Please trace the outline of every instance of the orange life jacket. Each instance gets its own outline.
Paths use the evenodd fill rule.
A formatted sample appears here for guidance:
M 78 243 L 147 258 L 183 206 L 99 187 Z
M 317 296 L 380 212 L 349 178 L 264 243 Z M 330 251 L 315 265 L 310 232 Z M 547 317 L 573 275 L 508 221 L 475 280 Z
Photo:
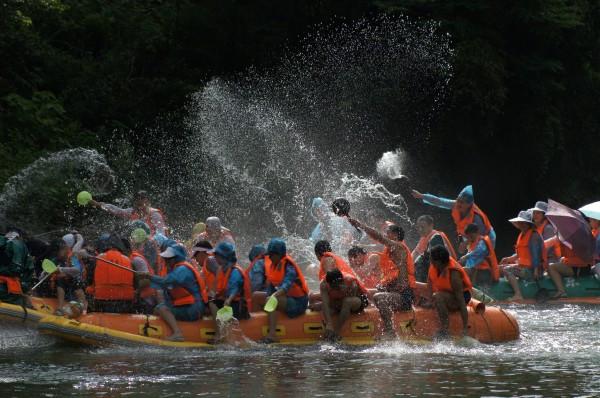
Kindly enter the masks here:
M 149 212 L 143 217 L 134 209 L 129 217 L 129 221 L 142 220 L 147 224 L 150 229 L 151 235 L 154 235 L 156 232 L 156 228 L 152 221 L 152 214 L 156 212 L 160 214 L 164 225 L 165 223 L 165 218 L 163 213 L 160 209 L 156 208 L 150 208 Z
M 23 293 L 21 286 L 20 279 L 17 277 L 11 277 L 0 275 L 0 284 L 5 284 L 7 285 L 7 289 L 9 294 L 22 295 Z
M 102 259 L 115 263 L 127 268 L 132 269 L 131 261 L 125 256 L 115 249 L 111 249 L 98 256 L 94 273 L 94 296 L 96 300 L 115 300 L 132 301 L 135 295 L 134 282 L 134 276 L 133 272 L 126 271 L 102 261 Z
M 560 251 L 563 258 L 563 263 L 572 267 L 586 267 L 590 265 L 591 259 L 586 260 L 576 255 L 574 251 L 560 241 Z
M 223 273 L 220 267 L 219 268 L 216 275 L 209 270 L 206 261 L 203 266 L 203 272 L 205 280 L 205 284 L 207 288 L 215 292 L 217 300 L 223 300 L 227 299 L 226 294 L 227 287 L 230 275 L 234 268 L 238 269 L 241 273 L 244 281 L 242 292 L 237 295 L 234 299 L 236 302 L 243 298 L 248 306 L 247 308 L 250 309 L 251 299 L 252 294 L 250 281 L 248 277 L 240 266 L 236 264 L 228 268 L 227 273 Z
M 413 252 L 414 253 L 420 255 L 426 252 L 430 241 L 436 234 L 440 235 L 443 240 L 445 245 L 449 252 L 451 257 L 457 259 L 456 253 L 453 246 L 447 236 L 444 232 L 433 229 L 427 236 L 420 238 Z
M 326 272 L 324 268 L 324 263 L 327 258 L 332 258 L 335 262 L 335 267 L 343 273 L 346 273 L 358 278 L 354 270 L 350 267 L 348 263 L 340 257 L 331 252 L 324 252 L 320 260 L 319 276 L 319 280 L 322 281 L 326 278 Z
M 516 242 L 515 249 L 517 256 L 518 265 L 523 268 L 532 268 L 532 259 L 529 247 L 529 242 L 533 234 L 536 233 L 537 235 L 537 230 L 533 229 L 528 229 L 525 233 L 521 232 L 518 237 Z M 541 260 L 543 268 L 547 268 L 547 251 L 542 246 L 542 256 Z
M 302 272 L 295 262 L 290 256 L 286 255 L 277 265 L 274 265 L 269 257 L 266 255 L 264 259 L 265 263 L 265 274 L 267 281 L 275 287 L 278 287 L 284 281 L 285 273 L 286 263 L 292 264 L 298 276 L 287 292 L 287 296 L 292 297 L 304 297 L 310 292 Z
M 358 287 L 360 294 L 367 295 L 368 291 L 359 279 L 349 274 L 342 273 L 343 277 L 343 281 L 342 284 L 347 288 L 351 287 L 354 282 Z M 329 284 L 327 284 L 329 296 L 330 300 L 340 300 L 346 297 L 343 293 L 343 289 L 336 289 L 332 288 Z
M 431 284 L 432 290 L 434 292 L 443 291 L 453 293 L 451 282 L 451 270 L 455 270 L 460 273 L 463 285 L 463 291 L 466 292 L 471 290 L 473 286 L 469 277 L 461 265 L 454 259 L 450 258 L 448 266 L 443 270 L 441 274 L 438 274 L 437 268 L 432 264 L 430 264 L 429 273 L 428 277 Z
M 400 272 L 396 263 L 392 260 L 390 250 L 387 245 L 380 256 L 380 266 L 382 275 L 381 284 L 385 286 L 390 284 L 397 280 Z M 403 242 L 399 242 L 406 252 L 406 263 L 409 287 L 414 288 L 416 287 L 415 268 L 412 255 L 407 245 Z
M 482 210 L 475 204 L 473 204 L 464 218 L 461 217 L 461 215 L 457 209 L 456 205 L 452 208 L 451 215 L 456 226 L 456 230 L 458 234 L 464 236 L 466 227 L 473 223 L 475 214 L 479 215 L 483 221 L 486 230 L 481 232 L 482 235 L 488 235 L 492 227 L 492 226 L 488 218 Z
M 488 256 L 484 259 L 485 260 L 474 268 L 484 270 L 490 270 L 493 281 L 498 281 L 500 276 L 499 268 L 496 254 L 490 239 L 489 236 L 480 236 L 478 240 L 474 242 L 469 245 L 469 251 L 473 251 L 479 242 L 479 241 L 483 240 L 488 250 Z
M 353 268 L 359 279 L 367 289 L 374 289 L 379 283 L 381 279 L 381 270 L 379 269 L 375 272 L 370 272 L 373 270 L 369 270 L 371 264 L 368 264 L 369 260 L 372 255 L 376 255 L 379 257 L 379 261 L 381 261 L 381 253 L 376 252 L 372 253 L 368 253 L 366 257 L 367 259 L 367 264 L 363 264 L 361 267 Z
M 594 229 L 591 229 L 592 236 L 595 238 L 597 238 L 600 232 L 600 229 L 596 228 L 592 228 Z
M 193 294 L 184 287 L 179 286 L 173 288 L 169 290 L 169 294 L 172 300 L 174 306 L 182 306 L 194 304 L 197 301 Z M 188 268 L 194 275 L 196 282 L 198 285 L 201 298 L 205 303 L 208 302 L 208 298 L 204 279 L 201 276 L 198 270 L 194 266 L 189 263 L 184 261 L 177 263 L 173 266 L 173 270 L 177 268 L 182 266 Z

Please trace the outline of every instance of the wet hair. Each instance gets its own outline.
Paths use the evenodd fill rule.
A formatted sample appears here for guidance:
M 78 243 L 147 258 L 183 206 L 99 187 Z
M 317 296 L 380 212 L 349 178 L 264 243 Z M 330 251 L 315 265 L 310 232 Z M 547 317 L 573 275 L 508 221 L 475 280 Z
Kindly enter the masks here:
M 335 269 L 328 271 L 326 275 L 326 282 L 331 285 L 339 285 L 343 279 L 343 275 L 339 269 L 335 268 Z
M 126 255 L 127 255 L 131 254 L 132 250 L 132 247 L 130 242 L 129 239 L 121 237 L 121 243 L 124 250 L 122 253 Z
M 479 227 L 477 224 L 471 223 L 466 227 L 465 232 L 467 234 L 478 233 L 479 231 Z
M 397 238 L 399 241 L 403 241 L 405 236 L 405 232 L 403 228 L 395 224 L 391 224 L 390 226 L 389 224 L 388 230 L 395 234 Z
M 353 246 L 349 249 L 348 254 L 348 258 L 352 258 L 357 257 L 360 255 L 365 255 L 367 254 L 363 247 L 357 246 Z
M 314 249 L 315 253 L 319 256 L 322 255 L 327 252 L 331 252 L 332 250 L 330 243 L 326 240 L 319 240 L 315 245 Z
M 434 221 L 433 217 L 429 215 L 422 215 L 417 218 L 417 222 L 424 222 L 428 225 L 433 225 Z
M 148 200 L 149 198 L 148 192 L 144 190 L 140 190 L 133 195 L 133 201 L 135 201 Z
M 55 239 L 51 241 L 49 245 L 46 253 L 46 257 L 57 257 L 59 252 L 63 249 L 67 247 L 66 241 L 65 243 L 63 239 Z
M 450 255 L 446 247 L 442 245 L 438 245 L 431 249 L 430 253 L 430 257 L 433 263 L 434 262 L 445 264 L 449 262 L 450 256 Z

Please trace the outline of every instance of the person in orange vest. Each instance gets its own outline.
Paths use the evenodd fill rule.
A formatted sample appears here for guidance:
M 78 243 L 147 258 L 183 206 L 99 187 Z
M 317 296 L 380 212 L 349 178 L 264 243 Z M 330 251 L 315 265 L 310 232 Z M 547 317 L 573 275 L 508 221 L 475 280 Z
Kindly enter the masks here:
M 379 310 L 384 326 L 384 332 L 387 337 L 396 337 L 393 325 L 393 311 L 411 311 L 415 298 L 414 291 L 416 284 L 414 265 L 410 250 L 404 242 L 404 231 L 399 225 L 391 224 L 387 227 L 385 235 L 374 229 L 352 218 L 347 219 L 354 226 L 361 229 L 371 238 L 383 244 L 385 248 L 380 257 L 380 264 L 382 279 L 378 288 L 380 292 L 375 294 L 373 298 L 376 306 Z
M 135 289 L 133 272 L 127 271 L 116 267 L 102 260 L 109 261 L 133 270 L 130 259 L 124 254 L 125 250 L 121 238 L 115 234 L 111 234 L 109 238 L 102 242 L 98 245 L 99 249 L 104 251 L 99 254 L 94 267 L 93 273 L 94 277 L 92 286 L 88 286 L 88 292 L 92 294 L 94 299 L 94 311 L 101 312 L 126 313 L 134 311 Z
M 158 303 L 154 311 L 169 325 L 173 333 L 166 339 L 172 341 L 184 341 L 184 335 L 178 325 L 177 320 L 191 322 L 202 318 L 208 298 L 204 280 L 197 269 L 187 260 L 185 248 L 179 244 L 170 246 L 159 255 L 165 259 L 168 272 L 166 277 L 148 274 L 142 274 L 142 276 L 150 279 L 152 288 L 158 290 L 157 299 Z
M 535 203 L 534 208 L 530 209 L 532 212 L 532 219 L 535 225 L 537 231 L 543 239 L 547 254 L 548 263 L 556 262 L 561 258 L 557 245 L 555 244 L 557 233 L 555 228 L 546 217 L 545 214 L 548 208 L 548 203 L 541 201 Z
M 566 298 L 567 296 L 566 290 L 563 282 L 562 277 L 587 276 L 592 274 L 592 266 L 594 262 L 594 253 L 590 253 L 589 258 L 582 258 L 576 253 L 570 245 L 557 238 L 556 243 L 561 254 L 561 258 L 548 266 L 548 273 L 557 289 L 556 294 L 551 298 L 555 299 Z M 598 248 L 600 239 L 591 236 L 595 243 L 593 247 Z
M 488 236 L 482 236 L 479 231 L 478 224 L 470 224 L 465 230 L 467 241 L 467 253 L 460 258 L 459 262 L 465 269 L 471 280 L 476 284 L 490 284 L 498 282 L 500 276 L 499 267 L 495 251 Z
M 133 207 L 129 208 L 121 208 L 115 205 L 91 200 L 90 205 L 99 208 L 119 217 L 127 219 L 131 221 L 140 220 L 144 221 L 150 228 L 152 236 L 156 233 L 158 233 L 168 237 L 168 228 L 161 210 L 160 209 L 151 207 L 149 197 L 147 191 L 138 191 L 133 198 Z
M 315 255 L 319 261 L 319 269 L 318 276 L 320 281 L 324 280 L 327 272 L 335 268 L 336 268 L 345 273 L 358 277 L 354 270 L 348 265 L 348 263 L 339 256 L 333 253 L 330 242 L 325 240 L 321 240 L 316 243 L 314 249 Z
M 325 322 L 325 330 L 324 339 L 334 341 L 341 340 L 340 333 L 343 326 L 351 313 L 360 313 L 367 307 L 369 303 L 367 295 L 367 290 L 359 279 L 349 274 L 344 274 L 337 268 L 327 272 L 325 280 L 320 284 L 320 291 L 322 299 L 322 310 Z M 337 313 L 338 318 L 334 325 L 332 318 L 332 312 Z
M 503 274 L 507 279 L 516 294 L 508 301 L 517 301 L 523 299 L 517 278 L 529 281 L 541 278 L 543 273 L 545 258 L 545 250 L 542 238 L 537 231 L 533 222 L 531 211 L 520 211 L 517 217 L 509 220 L 520 232 L 515 245 L 515 253 L 511 256 L 503 258 L 500 263 L 500 267 Z
M 456 200 L 438 197 L 430 194 L 423 194 L 415 190 L 412 191 L 412 196 L 426 204 L 445 209 L 451 210 L 452 218 L 456 226 L 456 231 L 459 237 L 465 237 L 465 229 L 469 224 L 474 223 L 478 225 L 482 235 L 489 236 L 494 248 L 496 241 L 496 234 L 487 216 L 474 202 L 473 186 L 468 185 L 460 192 Z M 461 245 L 466 247 L 464 240 Z M 458 249 L 462 252 L 466 251 Z
M 356 246 L 352 246 L 348 252 L 348 261 L 353 270 L 354 270 L 367 289 L 375 289 L 381 279 L 381 270 L 379 264 L 379 259 L 380 255 L 377 253 L 368 254 L 362 247 Z
M 431 251 L 431 264 L 428 277 L 429 281 L 428 283 L 440 322 L 440 329 L 435 336 L 438 338 L 447 338 L 449 335 L 448 331 L 449 327 L 449 311 L 460 311 L 462 322 L 462 334 L 466 337 L 468 330 L 468 315 L 467 306 L 471 300 L 471 294 L 472 284 L 469 277 L 464 269 L 457 261 L 451 258 L 447 249 L 443 246 L 436 246 Z
M 416 229 L 420 236 L 420 238 L 417 244 L 411 253 L 415 266 L 415 277 L 418 282 L 426 282 L 430 263 L 429 255 L 431 248 L 432 248 L 438 245 L 444 245 L 449 251 L 452 258 L 457 258 L 455 251 L 450 241 L 444 232 L 435 230 L 434 227 L 434 219 L 429 215 L 421 215 L 416 222 Z
M 212 252 L 218 265 L 215 273 L 209 272 L 204 274 L 209 296 L 209 307 L 214 319 L 216 320 L 218 310 L 224 306 L 228 306 L 232 307 L 234 317 L 239 320 L 250 319 L 251 299 L 251 291 L 250 282 L 244 271 L 237 263 L 237 258 L 234 245 L 228 242 L 220 242 Z
M 23 232 L 15 228 L 9 228 L 4 235 L 0 235 L 0 300 L 8 303 L 23 305 L 32 308 L 28 294 L 28 291 L 31 287 L 31 280 L 33 277 L 34 267 L 26 243 L 22 238 Z
M 286 243 L 282 239 L 272 238 L 267 247 L 267 254 L 264 258 L 264 264 L 267 283 L 267 295 L 275 297 L 278 301 L 276 310 L 268 313 L 269 327 L 268 333 L 260 342 L 268 344 L 278 341 L 276 334 L 277 318 L 279 312 L 284 312 L 288 318 L 294 318 L 304 314 L 308 306 L 308 296 L 309 290 L 303 274 L 301 270 L 292 258 L 287 253 Z

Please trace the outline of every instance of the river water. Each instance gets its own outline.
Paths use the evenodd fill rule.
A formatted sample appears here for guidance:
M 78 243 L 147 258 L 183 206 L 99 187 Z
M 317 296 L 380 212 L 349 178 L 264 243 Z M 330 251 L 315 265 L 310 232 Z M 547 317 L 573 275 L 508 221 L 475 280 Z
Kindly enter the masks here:
M 316 396 L 380 397 L 405 396 L 600 396 L 600 378 L 597 367 L 600 363 L 599 322 L 600 307 L 565 305 L 544 307 L 508 306 L 516 314 L 521 324 L 522 336 L 519 341 L 498 345 L 482 345 L 471 348 L 444 345 L 410 346 L 400 343 L 364 348 L 338 347 L 326 345 L 298 348 L 262 347 L 248 350 L 180 351 L 157 349 L 108 348 L 92 349 L 67 345 L 30 331 L 3 325 L 0 334 L 0 389 L 2 397 L 127 396 L 177 397 L 184 396 L 283 397 Z

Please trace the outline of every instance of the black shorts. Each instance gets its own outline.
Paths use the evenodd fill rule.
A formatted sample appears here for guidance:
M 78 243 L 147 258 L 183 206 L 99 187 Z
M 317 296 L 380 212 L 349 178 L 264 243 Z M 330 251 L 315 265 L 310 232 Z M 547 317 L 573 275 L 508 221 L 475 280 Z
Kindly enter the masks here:
M 80 278 L 66 277 L 61 278 L 57 278 L 56 283 L 56 288 L 62 288 L 65 292 L 65 298 L 68 300 L 73 300 L 76 298 L 75 293 L 76 290 L 84 290 L 84 286 Z
M 245 320 L 250 318 L 250 315 L 245 305 L 241 305 L 242 300 L 239 301 L 233 302 L 232 301 L 231 306 L 233 311 L 233 315 L 236 319 L 241 320 Z M 224 305 L 224 300 L 214 300 L 212 301 L 220 310 Z
M 465 304 L 467 304 L 471 301 L 472 297 L 471 292 L 469 291 L 465 291 L 463 294 L 465 302 Z
M 363 294 L 359 296 L 361 303 L 360 307 L 356 310 L 355 310 L 351 312 L 357 314 L 363 312 L 365 308 L 369 305 L 369 301 L 367 295 Z M 337 312 L 341 311 L 342 303 L 343 303 L 343 299 L 338 299 L 330 301 L 330 308 L 335 311 Z

